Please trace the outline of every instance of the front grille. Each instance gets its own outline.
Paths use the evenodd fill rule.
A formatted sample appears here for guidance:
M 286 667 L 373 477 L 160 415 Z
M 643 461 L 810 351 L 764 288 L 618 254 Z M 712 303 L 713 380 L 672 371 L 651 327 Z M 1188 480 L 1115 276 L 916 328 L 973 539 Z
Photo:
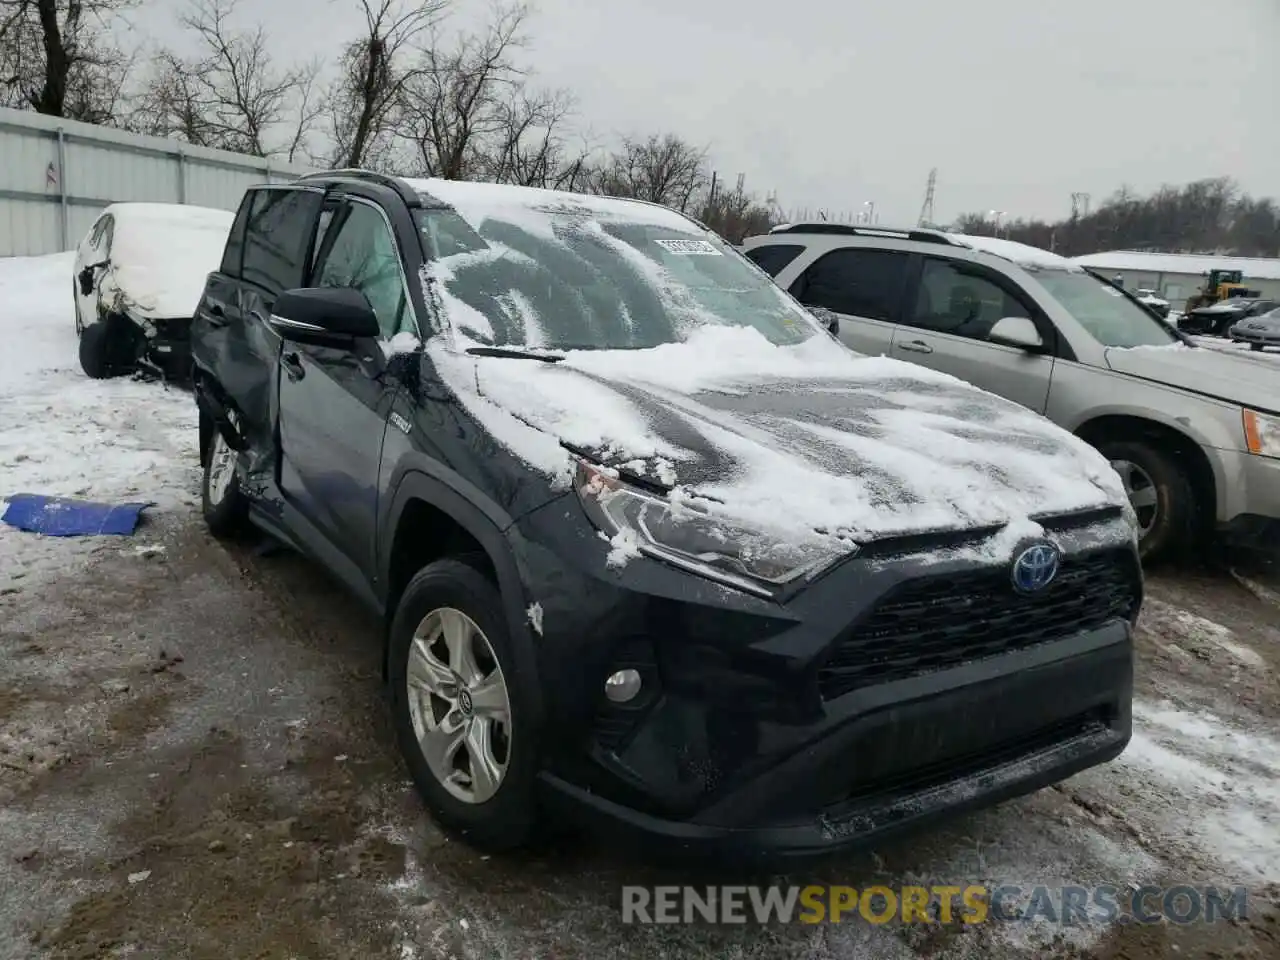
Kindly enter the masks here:
M 863 687 L 894 681 L 1026 648 L 1100 626 L 1113 619 L 1128 619 L 1135 613 L 1140 594 L 1134 560 L 1122 550 L 1063 558 L 1058 577 L 1042 592 L 1026 595 L 1014 591 L 1008 567 L 987 568 L 909 581 L 892 590 L 836 644 L 831 655 L 819 672 L 819 689 L 824 699 L 831 699 Z

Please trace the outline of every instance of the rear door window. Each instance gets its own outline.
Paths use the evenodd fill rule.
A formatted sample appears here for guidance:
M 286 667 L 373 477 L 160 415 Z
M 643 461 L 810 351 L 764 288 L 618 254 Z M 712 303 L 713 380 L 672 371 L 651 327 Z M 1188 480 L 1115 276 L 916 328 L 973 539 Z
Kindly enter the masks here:
M 772 277 L 775 277 L 805 249 L 800 245 L 778 244 L 770 244 L 745 251 L 744 255 Z
M 323 199 L 320 192 L 295 189 L 262 189 L 254 192 L 245 235 L 241 277 L 244 281 L 255 284 L 271 295 L 302 286 L 305 281 L 306 258 Z
M 823 307 L 841 314 L 891 322 L 898 320 L 910 254 L 896 251 L 841 249 L 827 253 L 810 266 L 792 285 L 790 292 L 806 306 Z

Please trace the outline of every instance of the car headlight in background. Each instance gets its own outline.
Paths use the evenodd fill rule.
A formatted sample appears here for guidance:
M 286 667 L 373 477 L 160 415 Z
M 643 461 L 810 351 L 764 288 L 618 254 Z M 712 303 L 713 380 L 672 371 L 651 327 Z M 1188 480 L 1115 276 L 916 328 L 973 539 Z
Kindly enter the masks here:
M 1280 459 L 1280 418 L 1261 414 L 1248 409 L 1243 409 L 1242 416 L 1247 450 L 1252 454 Z
M 580 460 L 574 486 L 589 518 L 610 539 L 629 530 L 639 551 L 705 577 L 763 596 L 771 596 L 775 589 L 817 572 L 857 550 L 854 544 L 830 537 L 796 542 L 717 517 L 689 505 L 673 505 L 668 499 L 629 485 L 596 466 Z

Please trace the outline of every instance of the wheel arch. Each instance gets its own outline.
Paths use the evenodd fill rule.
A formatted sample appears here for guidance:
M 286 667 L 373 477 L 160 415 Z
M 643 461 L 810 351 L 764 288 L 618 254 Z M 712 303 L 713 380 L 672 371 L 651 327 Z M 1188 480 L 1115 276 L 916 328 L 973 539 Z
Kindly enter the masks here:
M 399 468 L 380 526 L 378 541 L 378 579 L 389 635 L 400 596 L 413 575 L 429 562 L 446 557 L 462 559 L 492 578 L 502 598 L 505 617 L 519 669 L 533 677 L 537 676 L 532 634 L 525 609 L 525 591 L 514 548 L 507 531 L 513 520 L 495 503 L 479 496 L 472 500 L 429 472 L 431 465 L 413 463 Z M 384 637 L 383 673 L 389 646 Z
M 1186 470 L 1198 503 L 1213 504 L 1213 515 L 1202 519 L 1213 520 L 1221 508 L 1220 502 L 1222 486 L 1215 464 L 1206 453 L 1203 445 L 1188 432 L 1170 424 L 1145 416 L 1123 413 L 1108 413 L 1095 416 L 1078 425 L 1074 431 L 1077 436 L 1096 447 L 1103 442 L 1125 440 L 1149 442 L 1175 454 Z

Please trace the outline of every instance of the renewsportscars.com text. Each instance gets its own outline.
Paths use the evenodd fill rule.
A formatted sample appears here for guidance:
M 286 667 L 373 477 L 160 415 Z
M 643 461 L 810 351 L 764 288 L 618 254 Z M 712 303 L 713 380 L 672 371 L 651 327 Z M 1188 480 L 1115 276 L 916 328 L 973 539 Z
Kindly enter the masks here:
M 622 891 L 622 922 L 651 924 L 708 923 L 738 924 L 867 922 L 938 923 L 1036 922 L 1070 926 L 1119 923 L 1205 923 L 1248 918 L 1246 888 L 1185 885 L 1126 887 L 1105 884 L 1096 886 L 947 885 L 855 888 L 851 886 L 730 886 L 708 887 L 670 886 L 623 886 Z

